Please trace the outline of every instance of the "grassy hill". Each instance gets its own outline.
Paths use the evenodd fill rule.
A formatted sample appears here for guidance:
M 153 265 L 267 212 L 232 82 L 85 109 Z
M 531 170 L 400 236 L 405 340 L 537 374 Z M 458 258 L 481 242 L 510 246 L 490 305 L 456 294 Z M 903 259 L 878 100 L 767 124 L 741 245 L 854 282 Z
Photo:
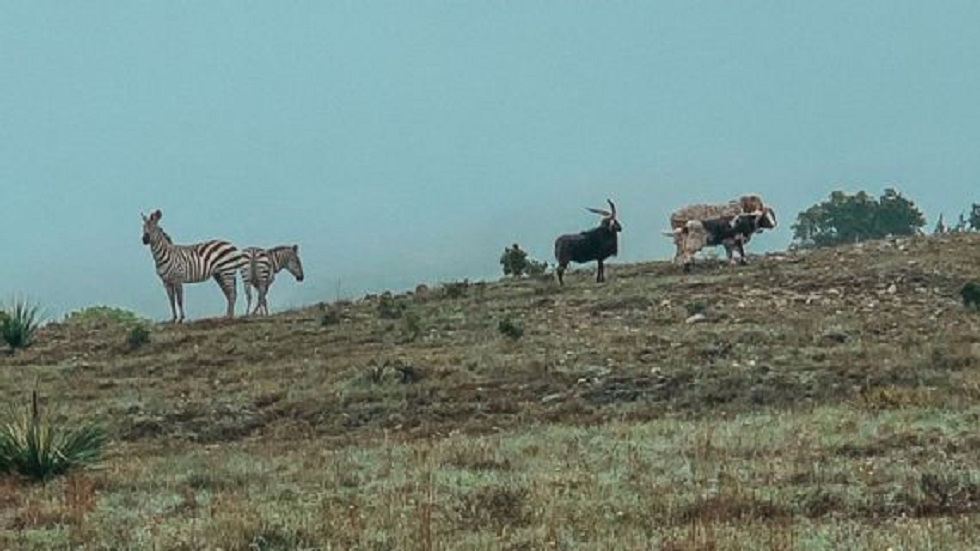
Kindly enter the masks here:
M 980 315 L 962 308 L 958 292 L 965 281 L 980 279 L 979 236 L 966 234 L 875 242 L 798 254 L 771 255 L 739 269 L 703 262 L 691 276 L 664 262 L 610 266 L 606 285 L 594 284 L 592 271 L 572 273 L 563 289 L 543 279 L 437 285 L 422 295 L 382 296 L 315 306 L 262 319 L 202 320 L 180 326 L 154 325 L 147 345 L 130 350 L 123 325 L 79 321 L 43 327 L 33 348 L 0 357 L 0 396 L 19 405 L 37 387 L 46 406 L 60 418 L 96 418 L 108 425 L 114 439 L 103 467 L 40 486 L 0 478 L 0 545 L 12 549 L 457 549 L 719 549 L 975 549 L 980 527 Z

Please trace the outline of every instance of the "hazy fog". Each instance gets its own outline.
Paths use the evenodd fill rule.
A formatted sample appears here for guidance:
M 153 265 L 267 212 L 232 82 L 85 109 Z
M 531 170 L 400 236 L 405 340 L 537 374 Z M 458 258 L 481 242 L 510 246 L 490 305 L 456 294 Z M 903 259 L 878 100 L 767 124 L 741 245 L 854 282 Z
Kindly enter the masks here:
M 169 317 L 166 297 L 140 235 L 140 211 L 162 208 L 162 225 L 179 244 L 221 237 L 243 246 L 299 243 L 308 276 L 301 285 L 284 273 L 269 294 L 272 309 L 445 279 L 498 277 L 501 248 L 517 240 L 536 257 L 550 261 L 554 236 L 595 225 L 585 206 L 602 206 L 607 195 L 619 203 L 624 230 L 619 261 L 670 258 L 669 241 L 660 235 L 671 209 L 691 201 L 722 201 L 746 191 L 760 192 L 777 210 L 782 228 L 752 240 L 751 251 L 786 248 L 794 215 L 834 190 L 898 188 L 924 209 L 931 226 L 941 210 L 949 219 L 980 197 L 980 2 L 645 2 L 170 2 L 0 3 L 0 300 L 25 295 L 39 301 L 51 315 L 93 304 L 119 305 L 156 318 Z M 188 317 L 220 316 L 224 299 L 213 281 L 187 287 Z

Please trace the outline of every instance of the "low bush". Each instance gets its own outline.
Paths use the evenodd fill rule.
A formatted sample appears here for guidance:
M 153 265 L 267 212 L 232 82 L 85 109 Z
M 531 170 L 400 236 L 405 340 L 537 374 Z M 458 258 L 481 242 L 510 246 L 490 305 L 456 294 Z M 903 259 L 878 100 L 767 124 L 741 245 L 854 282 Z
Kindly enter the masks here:
M 150 342 L 150 332 L 145 324 L 140 323 L 132 326 L 130 329 L 127 336 L 127 344 L 131 350 L 135 350 Z
M 397 319 L 402 316 L 406 307 L 404 302 L 394 297 L 390 292 L 386 291 L 380 296 L 378 304 L 378 316 L 383 319 Z
M 421 336 L 423 332 L 422 320 L 420 315 L 415 310 L 407 310 L 403 319 L 404 324 L 403 327 L 405 337 L 409 342 L 413 342 Z
M 964 306 L 969 309 L 976 309 L 980 308 L 980 283 L 972 281 L 964 285 L 961 290 L 961 295 Z
M 38 481 L 44 481 L 100 460 L 104 449 L 108 442 L 108 433 L 97 424 L 79 423 L 73 427 L 71 422 L 53 420 L 39 411 L 37 396 L 34 392 L 30 408 L 21 413 L 11 412 L 6 421 L 0 424 L 0 473 L 14 474 Z
M 700 314 L 703 315 L 707 314 L 709 309 L 709 305 L 706 300 L 701 299 L 697 299 L 688 303 L 686 306 L 687 313 L 691 316 Z
M 124 325 L 129 326 L 144 323 L 148 320 L 129 310 L 121 308 L 103 305 L 88 307 L 68 313 L 65 317 L 65 323 L 74 324 Z
M 498 323 L 498 331 L 503 335 L 513 340 L 518 340 L 523 336 L 524 332 L 523 326 L 518 322 L 516 322 L 509 318 L 503 318 Z
M 443 284 L 442 289 L 443 295 L 447 298 L 453 299 L 466 297 L 469 291 L 470 283 L 468 279 L 464 279 L 463 281 L 451 282 Z
M 506 248 L 500 258 L 500 262 L 505 276 L 519 277 L 524 275 L 535 276 L 544 274 L 547 269 L 547 263 L 539 261 L 529 258 L 526 252 L 521 249 L 516 243 L 510 247 Z
M 4 311 L 0 315 L 0 337 L 14 350 L 28 347 L 33 341 L 34 335 L 41 322 L 40 307 L 25 300 L 16 300 Z

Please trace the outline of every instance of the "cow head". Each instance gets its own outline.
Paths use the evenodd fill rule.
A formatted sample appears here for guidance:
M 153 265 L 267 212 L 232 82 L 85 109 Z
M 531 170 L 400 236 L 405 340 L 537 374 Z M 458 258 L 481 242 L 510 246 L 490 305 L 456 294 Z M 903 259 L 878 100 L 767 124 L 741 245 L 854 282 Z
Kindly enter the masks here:
M 757 211 L 740 213 L 740 214 L 732 218 L 730 223 L 733 228 L 737 227 L 746 228 L 746 234 L 756 233 L 760 232 L 764 229 L 774 229 L 777 225 L 774 212 L 770 207 L 765 207 Z

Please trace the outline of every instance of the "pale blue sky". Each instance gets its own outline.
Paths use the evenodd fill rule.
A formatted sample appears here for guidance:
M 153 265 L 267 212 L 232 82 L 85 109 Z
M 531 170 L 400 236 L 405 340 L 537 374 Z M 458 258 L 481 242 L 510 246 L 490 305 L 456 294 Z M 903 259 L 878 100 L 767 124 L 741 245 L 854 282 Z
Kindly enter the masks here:
M 836 189 L 872 191 L 894 185 L 921 205 L 931 225 L 941 210 L 950 217 L 980 196 L 980 2 L 829 1 L 647 2 L 240 2 L 0 2 L 0 230 L 3 235 L 0 296 L 32 296 L 54 315 L 88 305 L 112 303 L 157 318 L 169 317 L 166 297 L 140 236 L 140 211 L 162 208 L 162 225 L 180 244 L 221 237 L 244 246 L 299 242 L 308 277 L 301 285 L 284 275 L 269 294 L 273 309 L 335 298 L 371 291 L 450 279 L 498 277 L 501 248 L 517 240 L 535 256 L 550 261 L 556 234 L 590 228 L 597 220 L 583 209 L 616 199 L 624 227 L 619 261 L 670 258 L 669 242 L 660 234 L 672 209 L 689 201 L 724 200 L 745 191 L 759 191 L 777 210 L 782 228 L 752 241 L 754 251 L 785 248 L 795 214 Z M 188 287 L 188 314 L 192 319 L 222 314 L 222 296 L 213 281 Z

